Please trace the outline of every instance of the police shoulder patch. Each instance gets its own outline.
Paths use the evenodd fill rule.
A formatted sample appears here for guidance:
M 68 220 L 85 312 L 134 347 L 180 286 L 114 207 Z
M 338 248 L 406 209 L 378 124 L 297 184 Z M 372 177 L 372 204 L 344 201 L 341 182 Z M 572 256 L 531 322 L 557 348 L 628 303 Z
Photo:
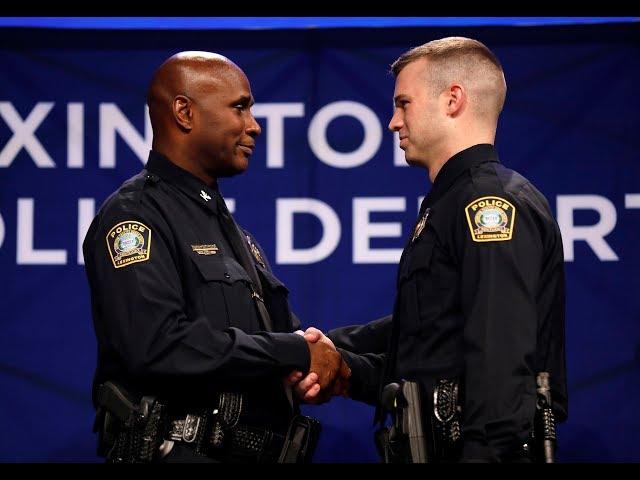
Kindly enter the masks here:
M 509 202 L 501 197 L 493 196 L 487 196 L 476 199 L 465 207 L 465 212 L 471 234 L 472 240 L 476 242 L 506 241 L 512 239 L 514 222 L 516 213 L 515 207 Z
M 107 248 L 113 264 L 115 268 L 121 268 L 131 264 L 146 261 L 150 258 L 151 242 L 151 229 L 140 222 L 131 220 L 118 223 L 114 227 L 110 229 L 106 236 Z

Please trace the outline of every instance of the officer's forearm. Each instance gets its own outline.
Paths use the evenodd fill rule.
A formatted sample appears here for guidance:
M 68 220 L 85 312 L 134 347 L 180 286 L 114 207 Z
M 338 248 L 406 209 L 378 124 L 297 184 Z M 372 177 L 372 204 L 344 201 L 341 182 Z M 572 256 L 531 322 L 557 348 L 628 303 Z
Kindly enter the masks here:
M 338 350 L 351 370 L 350 386 L 347 393 L 350 398 L 372 405 L 374 405 L 378 402 L 379 384 L 384 363 L 385 354 L 364 354 L 360 355 L 338 347 Z
M 353 325 L 336 328 L 329 331 L 326 335 L 332 340 L 336 347 L 343 348 L 357 354 L 366 354 L 370 353 L 379 354 L 386 352 L 392 324 L 392 316 L 390 315 L 385 317 L 375 320 L 364 325 Z

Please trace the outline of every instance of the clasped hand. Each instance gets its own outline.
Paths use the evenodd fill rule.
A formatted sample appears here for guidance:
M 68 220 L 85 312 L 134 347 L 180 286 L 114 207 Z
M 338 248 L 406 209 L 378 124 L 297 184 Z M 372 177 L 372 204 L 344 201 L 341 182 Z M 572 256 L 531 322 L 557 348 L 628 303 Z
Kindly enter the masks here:
M 332 396 L 347 396 L 351 371 L 331 340 L 315 327 L 309 327 L 304 333 L 300 330 L 295 332 L 305 337 L 309 348 L 311 360 L 309 371 L 306 375 L 300 371 L 294 371 L 284 379 L 286 385 L 291 387 L 301 401 L 312 404 L 320 404 L 329 401 Z

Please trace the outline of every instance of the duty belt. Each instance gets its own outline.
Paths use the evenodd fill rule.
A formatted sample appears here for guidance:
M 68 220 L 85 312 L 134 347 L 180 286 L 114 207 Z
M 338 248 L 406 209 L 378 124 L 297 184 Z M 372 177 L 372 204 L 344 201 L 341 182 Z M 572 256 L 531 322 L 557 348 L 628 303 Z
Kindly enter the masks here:
M 198 412 L 172 419 L 169 424 L 169 430 L 165 438 L 168 440 L 192 445 L 195 453 L 201 455 L 227 461 L 237 459 L 253 460 L 259 462 L 273 462 L 277 461 L 285 441 L 285 436 L 266 428 L 254 426 L 239 424 L 240 413 L 242 409 L 242 395 L 233 393 L 223 393 L 220 397 L 218 408 Z
M 215 422 L 212 429 L 208 428 L 212 420 L 204 416 L 193 415 L 189 414 L 183 419 L 179 419 L 171 421 L 171 429 L 168 434 L 168 440 L 194 445 L 194 451 L 198 454 L 228 460 L 234 458 L 253 458 L 257 461 L 272 462 L 277 461 L 285 441 L 285 436 L 264 428 L 245 425 L 238 425 L 225 432 L 223 436 L 216 433 Z M 211 435 L 205 434 L 208 429 Z

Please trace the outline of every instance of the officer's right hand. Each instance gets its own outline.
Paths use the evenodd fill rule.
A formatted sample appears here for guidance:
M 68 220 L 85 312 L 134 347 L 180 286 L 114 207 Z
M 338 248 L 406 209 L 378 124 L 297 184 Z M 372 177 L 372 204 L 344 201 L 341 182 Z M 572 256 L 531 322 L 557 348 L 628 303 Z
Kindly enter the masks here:
M 315 373 L 309 373 L 306 377 L 302 378 L 302 372 L 296 371 L 291 374 L 287 380 L 288 384 L 292 387 L 299 398 L 306 403 L 319 404 L 329 401 L 332 396 L 346 396 L 349 388 L 351 372 L 350 368 L 343 359 L 341 359 L 339 372 L 334 382 L 328 388 L 322 389 L 318 381 L 318 375 Z M 304 332 L 299 331 L 295 332 L 304 336 L 307 341 L 312 343 L 319 342 L 325 343 L 335 349 L 333 342 L 318 329 L 314 327 L 310 327 Z
M 315 342 L 307 341 L 310 353 L 311 365 L 310 363 L 309 373 L 314 373 L 318 376 L 317 380 L 320 390 L 325 390 L 332 389 L 335 381 L 340 372 L 342 358 L 335 348 L 325 342 Z

